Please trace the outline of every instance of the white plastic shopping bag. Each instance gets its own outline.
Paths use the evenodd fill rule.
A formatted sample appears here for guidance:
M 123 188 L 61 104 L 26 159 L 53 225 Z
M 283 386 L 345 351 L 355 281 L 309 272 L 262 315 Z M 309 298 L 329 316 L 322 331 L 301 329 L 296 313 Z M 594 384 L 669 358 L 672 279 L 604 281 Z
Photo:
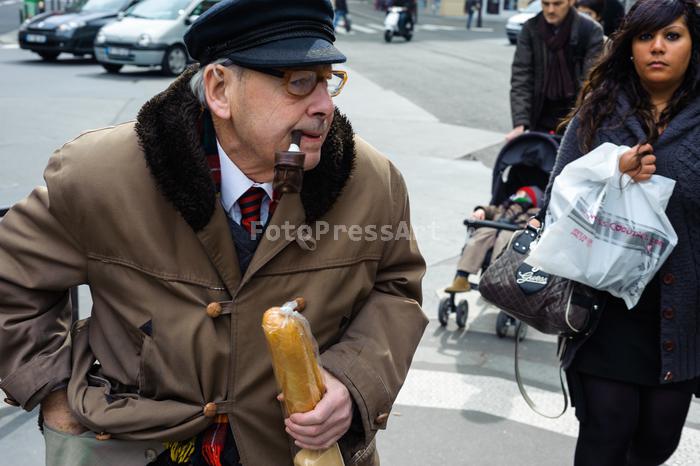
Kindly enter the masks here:
M 645 287 L 668 257 L 677 242 L 677 236 L 664 212 L 676 181 L 654 174 L 650 180 L 637 183 L 632 181 L 629 176 L 621 174 L 618 167 L 619 158 L 629 147 L 605 143 L 586 155 L 567 165 L 554 181 L 543 234 L 527 260 L 528 264 L 539 267 L 542 271 L 574 280 L 624 299 L 628 308 L 632 308 L 638 301 Z

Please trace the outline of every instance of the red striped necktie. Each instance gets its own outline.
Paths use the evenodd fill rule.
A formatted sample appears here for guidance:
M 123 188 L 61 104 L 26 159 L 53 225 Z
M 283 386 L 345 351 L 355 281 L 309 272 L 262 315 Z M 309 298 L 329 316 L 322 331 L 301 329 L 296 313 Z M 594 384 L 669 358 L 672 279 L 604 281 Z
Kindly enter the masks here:
M 241 225 L 245 228 L 248 233 L 252 233 L 252 223 L 260 224 L 261 220 L 260 215 L 262 202 L 266 194 L 263 188 L 257 187 L 250 187 L 238 200 L 238 202 L 242 217 L 241 220 Z

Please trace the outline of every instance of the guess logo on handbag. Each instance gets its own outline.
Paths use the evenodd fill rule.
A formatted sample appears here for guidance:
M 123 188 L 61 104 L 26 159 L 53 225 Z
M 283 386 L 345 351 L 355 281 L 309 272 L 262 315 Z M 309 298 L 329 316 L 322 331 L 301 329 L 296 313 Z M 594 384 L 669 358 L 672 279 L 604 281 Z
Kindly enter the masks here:
M 531 295 L 541 290 L 547 286 L 550 275 L 542 271 L 538 267 L 534 267 L 524 262 L 516 269 L 516 282 L 525 295 Z

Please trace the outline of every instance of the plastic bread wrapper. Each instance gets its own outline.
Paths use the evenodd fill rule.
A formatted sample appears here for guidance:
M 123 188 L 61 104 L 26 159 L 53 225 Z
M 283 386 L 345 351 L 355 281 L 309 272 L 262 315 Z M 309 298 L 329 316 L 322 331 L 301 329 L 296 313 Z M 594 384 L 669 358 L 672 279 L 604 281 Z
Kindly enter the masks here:
M 292 414 L 311 411 L 321 399 L 326 389 L 319 363 L 318 347 L 305 317 L 300 312 L 306 307 L 303 298 L 297 298 L 278 307 L 273 307 L 267 310 L 263 317 L 262 325 L 270 353 L 274 372 L 278 387 L 284 398 L 283 405 L 286 418 Z M 318 451 L 302 449 L 294 456 L 294 466 L 345 466 L 337 443 L 327 449 Z

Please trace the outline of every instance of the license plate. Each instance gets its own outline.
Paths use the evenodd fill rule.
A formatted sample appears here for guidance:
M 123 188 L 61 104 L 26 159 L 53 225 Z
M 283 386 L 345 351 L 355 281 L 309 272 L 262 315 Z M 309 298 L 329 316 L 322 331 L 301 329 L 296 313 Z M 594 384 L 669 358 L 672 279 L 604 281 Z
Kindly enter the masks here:
M 26 36 L 26 40 L 27 42 L 40 43 L 46 43 L 47 39 L 46 36 L 38 34 L 27 34 Z
M 124 58 L 129 56 L 130 54 L 130 49 L 126 48 L 114 47 L 110 47 L 106 49 L 109 56 L 118 57 Z

